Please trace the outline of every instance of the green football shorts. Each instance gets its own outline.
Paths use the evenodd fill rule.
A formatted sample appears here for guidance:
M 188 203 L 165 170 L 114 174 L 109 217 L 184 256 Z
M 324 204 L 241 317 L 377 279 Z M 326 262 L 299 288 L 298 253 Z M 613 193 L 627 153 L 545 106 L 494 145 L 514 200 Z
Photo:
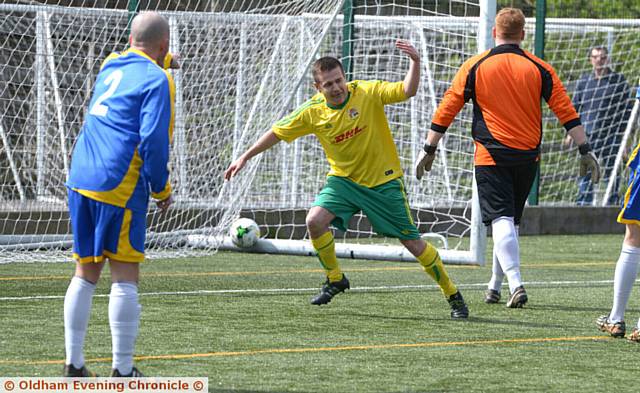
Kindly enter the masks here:
M 402 178 L 398 178 L 372 188 L 365 187 L 356 183 L 345 177 L 329 176 L 325 185 L 314 201 L 313 206 L 321 206 L 336 215 L 331 225 L 345 232 L 352 216 L 361 210 L 369 219 L 374 231 L 381 235 L 406 240 L 411 240 L 421 238 L 413 221 L 407 199 Z

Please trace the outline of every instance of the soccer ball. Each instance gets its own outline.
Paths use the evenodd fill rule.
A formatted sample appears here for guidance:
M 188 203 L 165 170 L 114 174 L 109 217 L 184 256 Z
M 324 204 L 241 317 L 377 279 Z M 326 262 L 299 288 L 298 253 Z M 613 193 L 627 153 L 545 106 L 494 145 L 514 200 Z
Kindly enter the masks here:
M 232 223 L 229 234 L 233 243 L 237 246 L 243 248 L 249 248 L 256 244 L 260 236 L 260 230 L 256 222 L 248 218 L 240 218 Z

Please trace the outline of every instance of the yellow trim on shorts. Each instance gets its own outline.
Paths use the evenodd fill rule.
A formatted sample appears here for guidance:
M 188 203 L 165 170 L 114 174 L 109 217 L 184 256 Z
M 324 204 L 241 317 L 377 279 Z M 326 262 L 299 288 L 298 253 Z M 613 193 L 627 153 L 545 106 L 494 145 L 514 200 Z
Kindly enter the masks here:
M 402 194 L 406 212 L 410 222 L 413 225 L 415 225 L 411 212 L 408 201 L 407 195 L 405 191 L 404 183 L 402 179 L 403 178 L 398 178 L 394 179 L 394 180 L 398 181 L 400 186 L 400 190 Z
M 141 257 L 134 257 L 124 256 L 117 254 L 112 253 L 108 251 L 105 251 L 104 253 L 106 257 L 113 261 L 119 262 L 132 263 L 140 263 L 144 261 L 144 255 L 143 253 Z
M 80 257 L 78 253 L 73 253 L 73 259 L 79 263 L 83 264 L 90 263 L 99 263 L 104 262 L 104 256 L 100 255 L 101 256 L 94 256 Z
M 97 263 L 104 262 L 106 258 L 115 261 L 120 262 L 139 263 L 144 261 L 145 254 L 140 252 L 133 248 L 129 240 L 129 236 L 132 214 L 131 210 L 125 209 L 122 225 L 120 231 L 118 243 L 118 249 L 116 253 L 105 250 L 103 251 L 103 255 L 95 256 L 80 257 L 78 253 L 73 253 L 73 259 L 82 264 L 92 262 Z
M 129 237 L 132 215 L 132 211 L 125 208 L 123 220 L 118 243 L 118 249 L 116 254 L 105 250 L 104 254 L 111 259 L 122 262 L 142 262 L 144 259 L 144 254 L 134 249 L 129 241 Z
M 622 224 L 630 224 L 640 225 L 640 221 L 639 220 L 635 220 L 623 219 L 619 217 L 618 217 L 617 221 Z
M 621 210 L 617 218 L 617 222 L 624 224 L 640 224 L 640 221 L 636 220 L 624 219 L 623 215 L 626 210 L 630 197 L 633 187 L 635 184 L 638 177 L 638 173 L 636 172 L 632 182 L 628 187 L 625 193 L 624 202 L 623 208 Z

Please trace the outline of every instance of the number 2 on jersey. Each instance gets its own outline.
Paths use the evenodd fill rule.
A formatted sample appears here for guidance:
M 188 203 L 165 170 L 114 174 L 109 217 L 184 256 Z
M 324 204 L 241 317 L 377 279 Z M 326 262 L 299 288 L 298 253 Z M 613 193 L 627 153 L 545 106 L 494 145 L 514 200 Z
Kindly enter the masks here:
M 121 81 L 124 73 L 120 70 L 115 70 L 105 79 L 104 84 L 109 86 L 106 92 L 100 95 L 90 110 L 90 114 L 98 116 L 106 116 L 108 110 L 108 106 L 101 104 L 106 100 L 113 95 Z

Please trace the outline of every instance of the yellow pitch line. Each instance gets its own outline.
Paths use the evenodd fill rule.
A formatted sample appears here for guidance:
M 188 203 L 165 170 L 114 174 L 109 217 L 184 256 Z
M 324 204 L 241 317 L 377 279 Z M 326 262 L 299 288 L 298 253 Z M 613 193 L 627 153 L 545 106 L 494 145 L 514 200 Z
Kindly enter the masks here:
M 529 268 L 548 267 L 569 267 L 592 266 L 602 266 L 613 265 L 617 262 L 613 261 L 609 261 L 605 262 L 592 262 L 574 263 L 566 262 L 554 263 L 554 262 L 543 264 L 537 264 L 533 265 L 529 264 L 521 264 L 521 267 Z
M 303 353 L 364 350 L 385 349 L 410 348 L 425 348 L 459 346 L 501 344 L 521 344 L 554 342 L 601 341 L 609 340 L 612 338 L 605 336 L 579 336 L 575 337 L 524 338 L 518 339 L 485 340 L 467 341 L 415 343 L 370 345 L 341 346 L 337 347 L 296 348 L 271 349 L 248 351 L 218 352 L 187 354 L 137 356 L 133 358 L 138 361 L 149 360 L 164 360 L 189 359 L 215 357 L 230 357 L 272 354 Z M 31 365 L 64 364 L 64 360 L 32 361 L 0 360 L 0 364 Z M 84 360 L 92 363 L 111 362 L 112 358 L 95 358 Z
M 185 277 L 208 276 L 242 276 L 263 275 L 293 273 L 324 273 L 323 269 L 289 269 L 291 270 L 268 271 L 240 271 L 236 272 L 232 271 L 220 272 L 174 272 L 142 273 L 142 277 Z M 534 268 L 563 267 L 598 266 L 602 266 L 615 265 L 615 261 L 608 262 L 563 263 L 551 263 L 530 265 L 522 263 L 521 267 L 529 269 Z M 405 266 L 369 268 L 350 268 L 342 269 L 346 272 L 390 271 L 400 271 L 421 270 L 421 267 L 416 264 L 415 266 Z M 50 276 L 20 276 L 0 277 L 0 281 L 26 281 L 70 279 L 70 275 L 59 276 L 54 275 Z M 478 266 L 460 265 L 447 265 L 447 269 L 470 268 L 478 269 Z

